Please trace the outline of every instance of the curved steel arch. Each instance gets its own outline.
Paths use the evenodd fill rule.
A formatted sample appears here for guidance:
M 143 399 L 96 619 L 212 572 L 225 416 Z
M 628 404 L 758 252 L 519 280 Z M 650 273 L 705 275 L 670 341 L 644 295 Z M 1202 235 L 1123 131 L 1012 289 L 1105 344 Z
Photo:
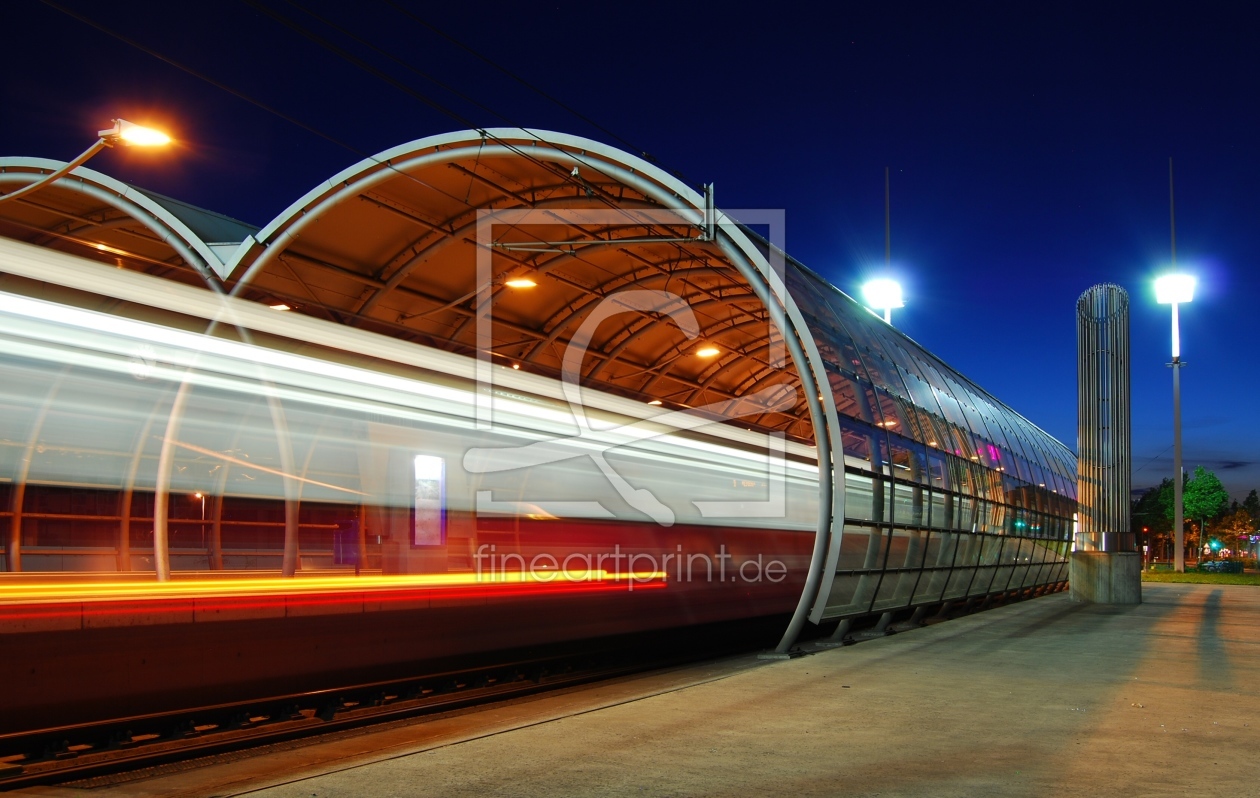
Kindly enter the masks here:
M 831 442 L 839 442 L 838 414 L 830 390 L 820 390 L 828 382 L 816 344 L 781 275 L 739 225 L 720 212 L 706 220 L 706 198 L 677 179 L 642 159 L 591 140 L 548 132 L 535 135 L 507 129 L 448 133 L 403 144 L 353 165 L 308 192 L 255 235 L 259 247 L 239 251 L 227 267 L 233 293 L 238 293 L 316 222 L 343 203 L 397 178 L 409 179 L 433 191 L 442 191 L 416 175 L 426 168 L 469 161 L 525 157 L 520 150 L 564 168 L 588 169 L 640 194 L 661 209 L 677 212 L 682 222 L 698 228 L 711 221 L 714 234 L 712 242 L 767 309 L 769 323 L 779 327 L 802 384 L 817 445 L 820 492 L 819 515 L 811 561 L 800 600 L 779 649 L 785 652 L 795 641 L 811 605 L 818 602 L 826 552 L 837 550 L 843 515 L 843 479 L 837 479 L 837 451 Z M 610 207 L 616 210 L 618 199 L 601 190 Z M 392 275 L 397 285 L 406 276 Z
M 99 172 L 80 166 L 42 190 L 59 189 L 82 193 L 118 210 L 151 230 L 191 266 L 201 272 L 203 277 L 219 282 L 215 267 L 222 262 L 206 243 L 182 221 L 147 195 L 131 186 Z M 0 183 L 11 183 L 31 184 L 65 166 L 64 162 L 44 158 L 10 157 L 0 159 Z M 8 171 L 12 169 L 27 169 L 35 171 Z

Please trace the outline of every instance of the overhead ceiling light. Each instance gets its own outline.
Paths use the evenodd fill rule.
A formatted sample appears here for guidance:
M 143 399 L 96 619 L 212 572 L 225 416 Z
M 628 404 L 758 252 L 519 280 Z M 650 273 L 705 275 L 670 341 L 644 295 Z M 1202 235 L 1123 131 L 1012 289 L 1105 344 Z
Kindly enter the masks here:
M 707 358 L 711 358 L 720 355 L 721 351 L 717 346 L 708 345 L 696 350 L 695 354 L 700 357 Z
M 661 400 L 655 399 L 648 402 L 649 405 L 654 406 L 660 406 L 663 404 Z
M 521 275 L 505 281 L 504 285 L 511 288 L 520 289 L 529 289 L 537 286 L 537 282 L 527 275 Z
M 520 365 L 516 363 L 512 364 L 512 366 L 513 370 L 518 370 L 520 369 Z
M 270 304 L 269 306 L 271 309 L 279 311 L 288 311 L 292 309 L 288 304 L 282 303 Z

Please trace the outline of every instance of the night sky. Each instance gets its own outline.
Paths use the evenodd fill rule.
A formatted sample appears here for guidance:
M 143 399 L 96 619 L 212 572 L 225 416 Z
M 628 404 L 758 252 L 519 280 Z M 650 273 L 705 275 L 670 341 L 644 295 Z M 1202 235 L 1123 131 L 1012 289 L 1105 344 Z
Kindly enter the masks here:
M 1151 281 L 1169 262 L 1168 157 L 1176 162 L 1177 262 L 1200 277 L 1198 296 L 1182 313 L 1185 466 L 1214 468 L 1237 499 L 1260 484 L 1258 339 L 1260 282 L 1260 51 L 1245 3 L 1025 8 L 1026 4 L 845 3 L 827 15 L 793 3 L 424 3 L 223 0 L 198 4 L 64 0 L 65 7 L 278 112 L 273 113 L 36 0 L 10 0 L 0 5 L 7 65 L 0 77 L 0 154 L 70 159 L 115 117 L 165 124 L 180 142 L 175 152 L 106 151 L 90 167 L 260 226 L 332 173 L 391 145 L 460 128 L 516 125 L 588 136 L 651 157 L 692 184 L 715 182 L 720 207 L 786 209 L 788 251 L 850 294 L 884 267 L 883 167 L 891 167 L 893 272 L 905 283 L 908 306 L 894 315 L 895 325 L 1073 449 L 1076 441 L 1075 300 L 1086 288 L 1112 280 L 1131 296 L 1134 487 L 1152 486 L 1172 473 L 1169 310 L 1154 303 Z M 262 7 L 289 19 L 405 86 L 402 90 L 267 15 Z M 493 60 L 490 65 L 442 34 Z

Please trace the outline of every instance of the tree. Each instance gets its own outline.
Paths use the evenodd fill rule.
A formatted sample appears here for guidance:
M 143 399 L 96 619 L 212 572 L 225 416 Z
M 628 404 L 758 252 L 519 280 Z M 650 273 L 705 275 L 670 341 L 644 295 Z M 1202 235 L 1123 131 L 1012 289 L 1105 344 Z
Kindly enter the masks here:
M 1240 538 L 1255 533 L 1255 523 L 1247 511 L 1241 508 L 1232 514 L 1227 516 L 1212 530 L 1225 547 L 1237 552 L 1247 547 Z
M 1229 505 L 1229 495 L 1215 474 L 1200 465 L 1195 468 L 1193 478 L 1186 483 L 1183 495 L 1183 504 L 1186 517 L 1200 520 L 1200 530 L 1205 527 L 1207 521 Z
M 1148 489 L 1133 502 L 1131 509 L 1133 527 L 1135 531 L 1141 531 L 1144 536 L 1140 543 L 1151 546 L 1152 556 L 1166 556 L 1171 546 L 1171 505 L 1173 484 L 1171 478 L 1165 478 L 1159 486 Z
M 1248 512 L 1254 522 L 1260 523 L 1260 496 L 1257 495 L 1257 491 L 1253 488 L 1247 495 L 1242 504 L 1242 508 Z

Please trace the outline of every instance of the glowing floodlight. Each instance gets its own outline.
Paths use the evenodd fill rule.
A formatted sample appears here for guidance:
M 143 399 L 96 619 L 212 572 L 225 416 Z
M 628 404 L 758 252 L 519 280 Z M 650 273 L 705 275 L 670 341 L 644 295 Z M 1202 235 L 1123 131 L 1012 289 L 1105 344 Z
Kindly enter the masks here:
M 1156 279 L 1155 286 L 1157 302 L 1161 304 L 1177 304 L 1188 303 L 1192 301 L 1196 282 L 1195 277 L 1187 274 L 1168 274 Z
M 117 143 L 132 146 L 164 146 L 171 142 L 171 137 L 159 130 L 120 119 L 115 119 L 113 128 L 99 131 L 100 138 L 111 146 Z
M 868 281 L 862 288 L 863 296 L 869 308 L 877 310 L 882 310 L 885 322 L 891 323 L 891 309 L 904 307 L 902 291 L 900 284 L 894 280 L 883 278 Z

